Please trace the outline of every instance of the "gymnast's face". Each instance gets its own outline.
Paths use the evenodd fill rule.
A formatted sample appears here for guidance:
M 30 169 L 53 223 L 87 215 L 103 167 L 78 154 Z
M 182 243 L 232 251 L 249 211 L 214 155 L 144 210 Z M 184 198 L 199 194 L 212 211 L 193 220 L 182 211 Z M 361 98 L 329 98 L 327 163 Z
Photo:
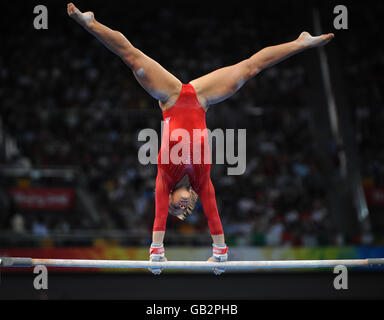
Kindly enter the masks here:
M 191 192 L 189 188 L 183 187 L 173 191 L 169 196 L 169 204 L 176 208 L 180 208 L 182 210 L 186 210 L 191 200 Z

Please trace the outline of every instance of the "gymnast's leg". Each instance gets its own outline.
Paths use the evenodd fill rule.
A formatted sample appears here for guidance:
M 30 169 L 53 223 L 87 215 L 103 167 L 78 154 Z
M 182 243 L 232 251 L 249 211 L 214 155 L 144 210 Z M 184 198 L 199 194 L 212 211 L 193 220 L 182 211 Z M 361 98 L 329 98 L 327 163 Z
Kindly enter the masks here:
M 310 48 L 324 45 L 330 41 L 335 35 L 329 34 L 313 37 L 307 32 L 302 32 L 296 40 L 279 45 L 266 47 L 249 58 L 234 65 L 219 69 L 192 81 L 190 83 L 194 88 L 198 98 L 203 107 L 206 108 L 208 105 L 217 103 L 226 99 L 233 95 L 237 90 L 241 88 L 244 83 L 256 75 L 264 69 L 276 64 L 284 60 L 293 55 Z
M 141 85 L 151 96 L 160 101 L 160 106 L 165 108 L 175 102 L 181 90 L 182 84 L 177 78 L 166 70 L 158 63 L 133 46 L 120 32 L 113 30 L 98 22 L 95 18 L 93 12 L 87 12 L 83 13 L 70 2 L 67 9 L 68 15 L 76 21 L 105 45 L 109 49 L 121 58 L 133 72 L 135 77 Z

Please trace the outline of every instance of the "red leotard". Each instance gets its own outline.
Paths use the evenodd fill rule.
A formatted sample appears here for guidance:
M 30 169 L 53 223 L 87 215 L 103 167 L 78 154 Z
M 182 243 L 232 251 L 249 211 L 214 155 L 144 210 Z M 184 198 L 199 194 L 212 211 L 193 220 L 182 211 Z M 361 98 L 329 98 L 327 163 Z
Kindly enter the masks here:
M 195 90 L 191 84 L 183 84 L 180 94 L 175 104 L 169 109 L 163 112 L 164 128 L 161 147 L 158 157 L 158 172 L 156 180 L 156 214 L 154 224 L 153 231 L 165 231 L 169 204 L 169 194 L 173 187 L 187 174 L 192 187 L 199 196 L 201 200 L 211 234 L 216 235 L 223 234 L 223 230 L 217 208 L 214 189 L 210 177 L 210 161 L 204 161 L 204 151 L 209 153 L 209 150 L 206 127 L 205 112 L 201 106 L 196 96 Z M 182 155 L 181 150 L 177 152 L 180 146 L 185 146 L 182 163 L 177 163 L 172 156 L 172 150 L 180 156 Z M 189 139 L 177 138 L 179 131 L 174 131 L 178 129 L 185 129 L 184 133 L 188 132 Z M 204 134 L 195 139 L 193 137 L 193 129 L 200 129 Z M 200 151 L 200 157 L 196 157 L 195 151 Z M 174 140 L 172 137 L 172 133 L 177 136 Z

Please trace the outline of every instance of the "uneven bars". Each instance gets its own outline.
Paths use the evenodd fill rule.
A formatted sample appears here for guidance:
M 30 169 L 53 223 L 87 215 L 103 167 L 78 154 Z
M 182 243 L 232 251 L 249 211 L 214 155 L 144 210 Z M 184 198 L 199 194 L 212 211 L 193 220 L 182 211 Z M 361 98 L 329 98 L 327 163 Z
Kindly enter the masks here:
M 360 259 L 338 260 L 286 260 L 264 261 L 237 261 L 219 262 L 197 261 L 178 261 L 156 262 L 142 260 L 89 260 L 67 259 L 44 259 L 32 258 L 10 257 L 0 257 L 0 267 L 31 267 L 39 265 L 43 265 L 49 267 L 95 268 L 153 268 L 176 269 L 210 269 L 218 267 L 228 270 L 252 270 L 278 268 L 294 269 L 301 268 L 326 268 L 334 267 L 338 265 L 342 265 L 348 267 L 361 267 L 384 266 L 384 258 Z

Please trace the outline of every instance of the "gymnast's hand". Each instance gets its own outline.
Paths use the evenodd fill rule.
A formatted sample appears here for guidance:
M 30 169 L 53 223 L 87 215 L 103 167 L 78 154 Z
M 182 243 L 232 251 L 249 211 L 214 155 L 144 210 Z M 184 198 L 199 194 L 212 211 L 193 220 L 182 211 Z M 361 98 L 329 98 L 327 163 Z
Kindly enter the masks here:
M 67 11 L 68 15 L 81 25 L 84 27 L 88 27 L 93 24 L 95 20 L 94 15 L 94 13 L 90 11 L 83 13 L 77 8 L 75 6 L 72 2 L 67 5 Z
M 225 272 L 225 269 L 223 268 L 213 268 L 212 270 L 215 275 L 220 275 Z M 212 256 L 206 261 L 211 262 L 221 262 L 218 259 Z
M 161 274 L 162 270 L 162 268 L 149 268 L 149 272 L 150 270 L 154 275 L 158 275 Z M 150 258 L 150 261 L 155 262 L 164 262 L 168 261 L 166 257 L 161 257 L 163 258 Z
M 150 251 L 150 261 L 155 262 L 166 262 L 167 260 L 167 258 L 165 256 L 165 252 L 163 244 L 151 244 Z M 153 274 L 158 275 L 162 272 L 162 268 L 154 267 L 153 268 L 149 268 L 149 269 Z
M 223 245 L 219 245 L 213 244 L 213 255 L 206 261 L 213 262 L 224 262 L 228 261 L 228 248 L 225 244 Z M 213 268 L 214 275 L 219 275 L 226 271 L 225 270 L 224 268 L 217 267 Z

